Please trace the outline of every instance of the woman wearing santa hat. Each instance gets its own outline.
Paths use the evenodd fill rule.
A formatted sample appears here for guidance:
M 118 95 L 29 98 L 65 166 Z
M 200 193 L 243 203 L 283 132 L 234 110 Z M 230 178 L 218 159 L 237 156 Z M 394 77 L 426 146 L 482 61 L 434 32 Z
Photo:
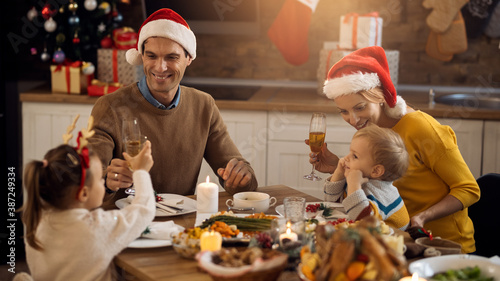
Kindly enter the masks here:
M 398 133 L 404 141 L 410 157 L 409 167 L 404 176 L 394 182 L 400 193 L 410 214 L 412 227 L 422 227 L 432 231 L 432 235 L 451 240 L 461 244 L 463 253 L 475 252 L 474 229 L 473 224 L 468 215 L 468 207 L 479 200 L 480 192 L 479 186 L 462 157 L 458 148 L 455 134 L 449 126 L 442 125 L 431 116 L 421 111 L 410 108 L 398 94 L 390 78 L 388 63 L 383 48 L 375 46 L 360 49 L 344 57 L 330 69 L 324 88 L 325 95 L 334 101 L 343 119 L 358 130 L 372 124 L 391 129 Z M 319 154 L 311 153 L 310 163 L 314 163 L 317 171 L 333 173 L 338 162 L 338 157 L 328 150 L 325 144 Z

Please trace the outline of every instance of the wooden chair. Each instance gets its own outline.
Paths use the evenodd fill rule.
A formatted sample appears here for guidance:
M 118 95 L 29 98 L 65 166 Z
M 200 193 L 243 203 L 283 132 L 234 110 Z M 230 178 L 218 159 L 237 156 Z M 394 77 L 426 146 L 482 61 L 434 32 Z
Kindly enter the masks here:
M 498 206 L 500 206 L 500 174 L 494 173 L 491 173 L 480 176 L 477 181 L 481 191 L 481 196 L 479 201 L 468 208 L 468 213 L 474 225 L 475 232 L 474 236 L 476 244 L 476 250 L 475 254 L 482 256 L 489 257 L 496 255 L 500 255 L 500 214 Z

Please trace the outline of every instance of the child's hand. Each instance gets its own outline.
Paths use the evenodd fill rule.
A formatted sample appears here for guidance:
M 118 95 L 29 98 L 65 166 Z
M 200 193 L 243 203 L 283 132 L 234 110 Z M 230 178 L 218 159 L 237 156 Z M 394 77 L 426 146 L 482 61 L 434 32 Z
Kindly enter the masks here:
M 151 145 L 150 141 L 146 141 L 144 144 L 142 149 L 138 155 L 134 157 L 132 157 L 125 152 L 123 154 L 125 159 L 130 165 L 133 171 L 134 170 L 141 170 L 139 169 L 146 170 L 148 173 L 154 163 L 151 153 Z
M 345 171 L 345 158 L 340 158 L 337 166 L 330 180 L 332 182 L 338 181 L 344 179 L 345 177 L 344 175 Z
M 348 191 L 347 190 L 348 195 L 360 189 L 361 189 L 361 185 L 367 182 L 368 182 L 368 178 L 363 177 L 362 171 L 354 169 L 349 169 L 345 174 L 347 183 Z

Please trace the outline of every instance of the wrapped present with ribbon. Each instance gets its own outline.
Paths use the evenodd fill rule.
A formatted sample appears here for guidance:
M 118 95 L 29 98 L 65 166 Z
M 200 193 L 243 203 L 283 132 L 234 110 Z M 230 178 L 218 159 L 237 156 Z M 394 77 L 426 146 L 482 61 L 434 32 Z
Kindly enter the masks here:
M 350 13 L 340 17 L 340 34 L 339 47 L 342 49 L 358 49 L 370 46 L 381 46 L 383 19 L 379 16 L 378 11 L 366 14 L 360 15 L 356 13 Z
M 113 43 L 115 48 L 121 50 L 127 50 L 131 48 L 135 48 L 137 43 L 138 37 L 138 35 L 132 28 L 128 27 L 123 27 L 115 29 L 112 32 Z
M 51 84 L 52 92 L 59 94 L 85 94 L 87 91 L 87 87 L 90 83 L 93 78 L 93 74 L 85 75 L 82 71 L 82 61 L 77 61 L 73 62 L 66 59 L 63 63 L 56 65 L 50 65 L 51 75 Z
M 113 92 L 117 90 L 121 87 L 124 86 L 120 83 L 108 83 L 100 81 L 96 79 L 91 80 L 91 85 L 88 86 L 88 95 L 91 96 L 102 96 Z
M 126 50 L 119 50 L 115 48 L 109 49 L 102 48 L 97 50 L 97 79 L 103 82 L 110 83 L 120 83 L 125 86 L 138 81 L 144 76 L 143 65 L 132 65 L 127 62 L 125 56 Z

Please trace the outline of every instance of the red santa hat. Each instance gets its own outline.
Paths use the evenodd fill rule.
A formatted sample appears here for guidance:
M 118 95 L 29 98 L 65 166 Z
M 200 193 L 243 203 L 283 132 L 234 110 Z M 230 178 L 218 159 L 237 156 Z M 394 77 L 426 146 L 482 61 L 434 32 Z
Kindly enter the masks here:
M 139 36 L 136 48 L 129 49 L 126 53 L 126 59 L 129 64 L 136 65 L 142 65 L 142 46 L 144 41 L 150 37 L 164 37 L 173 40 L 182 46 L 190 55 L 194 60 L 196 57 L 196 39 L 194 34 L 191 30 L 186 21 L 178 14 L 170 9 L 164 8 L 158 10 L 149 16 L 144 22 L 139 30 Z
M 372 46 L 357 50 L 347 55 L 335 64 L 329 71 L 324 87 L 324 92 L 327 97 L 331 99 L 341 96 L 356 93 L 365 90 L 369 90 L 378 87 L 382 88 L 387 105 L 386 112 L 390 117 L 399 118 L 406 113 L 406 103 L 397 93 L 395 88 L 391 80 L 388 64 L 384 49 L 378 46 Z

